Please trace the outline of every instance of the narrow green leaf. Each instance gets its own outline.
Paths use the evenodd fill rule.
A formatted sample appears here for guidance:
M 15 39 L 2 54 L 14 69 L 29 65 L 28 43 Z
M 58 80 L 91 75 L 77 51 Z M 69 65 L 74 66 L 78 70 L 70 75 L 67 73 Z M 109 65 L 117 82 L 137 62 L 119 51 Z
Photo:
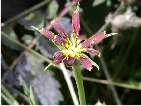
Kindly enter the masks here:
M 31 105 L 37 105 L 37 101 L 36 101 L 33 93 L 32 86 L 30 86 L 30 96 L 29 96 L 31 101 Z
M 1 95 L 4 100 L 10 105 L 18 105 L 19 104 L 17 100 L 15 98 L 4 86 L 5 85 L 1 85 L 2 91 L 2 95 Z
M 9 98 L 2 92 L 1 95 L 2 99 L 3 99 L 10 105 L 14 104 L 13 103 L 13 101 Z
M 45 71 L 46 71 L 54 64 L 51 63 L 45 67 L 44 70 Z

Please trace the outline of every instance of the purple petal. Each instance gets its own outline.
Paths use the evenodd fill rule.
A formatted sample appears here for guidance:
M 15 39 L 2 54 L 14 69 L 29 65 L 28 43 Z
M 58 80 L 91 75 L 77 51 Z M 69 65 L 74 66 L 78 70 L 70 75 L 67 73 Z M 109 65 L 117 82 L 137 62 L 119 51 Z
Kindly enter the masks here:
M 91 46 L 91 40 L 89 39 L 84 40 L 81 44 L 83 46 L 81 47 L 87 48 Z
M 85 57 L 80 57 L 80 62 L 84 67 L 86 69 L 90 71 L 91 71 L 92 67 L 92 63 L 89 61 L 90 60 Z
M 106 32 L 100 32 L 98 33 L 97 33 L 93 36 L 90 38 L 93 42 L 93 44 L 97 44 L 101 42 L 105 37 L 106 39 Z
M 93 56 L 97 56 L 95 55 L 100 56 L 100 52 L 99 51 L 92 48 L 86 48 L 87 52 Z
M 54 34 L 46 28 L 44 28 L 39 32 L 50 40 L 53 40 L 54 38 Z
M 76 59 L 71 57 L 67 57 L 69 58 L 65 59 L 65 62 L 70 65 L 74 64 L 74 63 Z
M 65 39 L 62 37 L 58 35 L 55 35 L 54 40 L 55 43 L 59 45 L 63 45 L 61 44 L 65 43 Z
M 91 46 L 91 45 L 100 43 L 103 39 L 107 37 L 105 32 L 99 32 L 97 33 L 83 42 L 82 41 L 81 45 L 86 48 Z
M 60 24 L 58 20 L 57 20 L 53 22 L 53 26 L 56 31 L 63 37 L 66 38 L 67 36 L 67 34 L 63 28 Z
M 54 63 L 57 64 L 61 63 L 63 61 L 64 57 L 63 53 L 59 51 L 56 51 L 54 54 Z
M 72 28 L 73 32 L 74 32 L 78 35 L 79 35 L 80 25 L 79 12 L 80 11 L 76 10 L 73 15 L 72 18 Z

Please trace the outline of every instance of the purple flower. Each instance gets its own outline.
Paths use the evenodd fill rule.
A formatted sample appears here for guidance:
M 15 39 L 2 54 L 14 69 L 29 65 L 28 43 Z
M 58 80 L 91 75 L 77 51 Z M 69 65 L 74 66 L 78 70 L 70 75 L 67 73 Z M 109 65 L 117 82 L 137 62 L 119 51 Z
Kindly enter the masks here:
M 88 53 L 93 56 L 100 56 L 100 52 L 99 51 L 92 48 L 92 46 L 99 43 L 104 39 L 110 36 L 110 34 L 106 34 L 106 32 L 99 32 L 90 37 L 91 38 L 86 39 L 83 41 L 82 42 L 79 38 L 79 35 L 80 25 L 79 12 L 77 8 L 72 17 L 72 36 L 68 36 L 68 34 L 64 31 L 66 30 L 62 28 L 58 20 L 56 20 L 53 22 L 53 26 L 55 30 L 59 33 L 59 35 L 55 35 L 51 32 L 46 29 L 47 28 L 43 28 L 40 32 L 42 34 L 50 40 L 55 44 L 57 45 L 57 46 L 60 50 L 56 52 L 55 51 L 54 58 L 54 63 L 57 64 L 61 63 L 62 62 L 68 63 L 70 65 L 75 64 L 73 63 L 77 60 L 79 60 L 81 64 L 82 64 L 85 69 L 90 70 L 92 69 L 92 65 L 94 65 L 92 61 L 83 53 Z

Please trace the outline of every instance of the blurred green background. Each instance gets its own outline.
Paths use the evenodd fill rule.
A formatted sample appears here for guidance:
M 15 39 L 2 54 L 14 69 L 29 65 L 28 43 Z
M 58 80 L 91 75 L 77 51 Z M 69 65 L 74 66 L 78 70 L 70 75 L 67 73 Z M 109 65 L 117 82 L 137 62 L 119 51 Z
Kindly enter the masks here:
M 40 28 L 44 26 L 49 25 L 49 22 L 59 15 L 60 12 L 65 8 L 71 7 L 67 14 L 61 18 L 61 24 L 69 34 L 71 30 L 71 15 L 75 7 L 70 6 L 71 2 L 70 0 L 12 0 L 2 0 L 2 9 L 1 44 L 1 89 L 1 98 L 2 96 L 1 104 L 45 104 L 43 105 L 52 104 L 61 104 L 66 105 L 73 104 L 66 82 L 60 70 L 54 66 L 51 66 L 45 73 L 44 69 L 49 63 L 45 60 L 52 59 L 53 54 L 57 49 L 52 43 L 42 36 L 37 32 L 32 30 L 30 26 L 34 26 Z M 81 19 L 81 28 L 80 32 L 81 36 L 89 37 L 96 33 L 104 24 L 104 28 L 108 33 L 115 32 L 119 35 L 108 38 L 98 45 L 102 52 L 102 60 L 96 57 L 91 57 L 100 67 L 100 72 L 94 67 L 91 72 L 83 69 L 82 70 L 84 78 L 84 85 L 86 94 L 86 98 L 87 104 L 91 105 L 100 103 L 103 104 L 117 104 L 118 99 L 122 104 L 130 105 L 131 104 L 141 104 L 140 98 L 141 98 L 141 0 L 81 0 L 80 3 L 81 11 L 80 15 Z M 72 80 L 75 86 L 74 78 L 72 76 Z M 34 39 L 39 39 L 34 43 Z M 30 45 L 33 48 L 29 48 Z M 117 98 L 114 96 L 117 95 Z M 30 87 L 32 84 L 32 88 Z M 54 31 L 53 29 L 50 30 Z

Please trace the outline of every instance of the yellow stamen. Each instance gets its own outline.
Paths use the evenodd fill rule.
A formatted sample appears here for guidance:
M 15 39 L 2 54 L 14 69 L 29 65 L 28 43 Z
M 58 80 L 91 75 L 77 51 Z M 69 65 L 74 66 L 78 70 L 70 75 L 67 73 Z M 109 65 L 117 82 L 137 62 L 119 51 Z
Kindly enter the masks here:
M 76 38 L 76 35 L 73 35 L 71 39 L 68 38 L 66 44 L 65 43 L 65 48 L 61 51 L 65 56 L 66 57 L 70 57 L 79 58 L 81 56 L 82 52 L 85 52 L 87 50 L 80 45 L 80 41 Z M 72 33 L 75 34 L 77 33 Z

